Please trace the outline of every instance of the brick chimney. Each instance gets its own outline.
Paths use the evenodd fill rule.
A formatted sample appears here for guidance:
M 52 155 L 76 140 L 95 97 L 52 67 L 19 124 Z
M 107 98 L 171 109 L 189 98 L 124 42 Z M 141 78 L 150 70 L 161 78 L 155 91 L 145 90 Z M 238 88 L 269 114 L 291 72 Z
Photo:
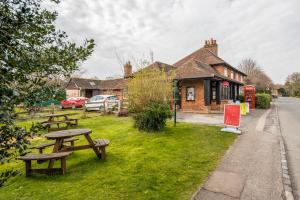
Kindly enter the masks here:
M 204 48 L 206 48 L 212 52 L 217 56 L 218 56 L 218 46 L 216 40 L 215 41 L 212 37 L 211 40 L 206 40 L 205 43 Z
M 124 66 L 124 78 L 125 78 L 129 77 L 132 73 L 132 64 L 131 66 L 130 61 L 128 61 Z

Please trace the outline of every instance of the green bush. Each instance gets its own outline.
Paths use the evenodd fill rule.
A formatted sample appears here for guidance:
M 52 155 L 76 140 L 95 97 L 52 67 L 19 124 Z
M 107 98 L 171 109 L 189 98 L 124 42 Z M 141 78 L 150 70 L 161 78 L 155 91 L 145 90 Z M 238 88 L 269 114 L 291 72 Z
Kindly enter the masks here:
M 256 108 L 265 109 L 266 109 L 270 108 L 271 104 L 270 104 L 272 100 L 272 96 L 270 94 L 262 93 L 258 93 L 255 95 L 256 103 Z
M 169 104 L 168 104 L 164 102 L 152 102 L 147 105 L 144 108 L 141 112 L 135 114 L 134 118 L 135 122 L 135 127 L 139 129 L 141 131 L 145 131 L 149 132 L 160 131 L 164 128 L 166 124 L 166 120 L 172 116 L 172 115 Z

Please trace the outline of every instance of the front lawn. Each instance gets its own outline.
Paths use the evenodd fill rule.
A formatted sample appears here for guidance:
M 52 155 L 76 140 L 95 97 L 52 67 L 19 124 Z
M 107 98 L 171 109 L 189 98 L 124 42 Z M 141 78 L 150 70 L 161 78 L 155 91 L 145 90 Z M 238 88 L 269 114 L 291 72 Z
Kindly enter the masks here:
M 175 128 L 170 121 L 164 132 L 152 134 L 138 132 L 133 126 L 131 118 L 119 118 L 112 116 L 98 116 L 91 118 L 79 120 L 79 128 L 89 128 L 93 129 L 92 138 L 108 138 L 111 142 L 107 150 L 107 158 L 105 162 L 98 160 L 92 150 L 77 151 L 67 158 L 67 166 L 68 170 L 66 176 L 57 175 L 53 176 L 41 175 L 34 175 L 28 179 L 24 177 L 24 163 L 20 161 L 13 163 L 2 165 L 2 169 L 12 167 L 19 168 L 23 174 L 9 180 L 0 190 L 0 199 L 8 200 L 13 199 L 57 199 L 107 199 L 111 200 L 130 199 L 190 199 L 192 195 L 206 179 L 211 171 L 215 169 L 218 162 L 235 138 L 233 134 L 219 132 L 220 127 L 180 123 Z M 46 139 L 34 139 L 32 144 L 44 143 Z M 76 143 L 79 144 L 86 141 L 82 138 Z M 40 166 L 46 166 L 46 162 Z

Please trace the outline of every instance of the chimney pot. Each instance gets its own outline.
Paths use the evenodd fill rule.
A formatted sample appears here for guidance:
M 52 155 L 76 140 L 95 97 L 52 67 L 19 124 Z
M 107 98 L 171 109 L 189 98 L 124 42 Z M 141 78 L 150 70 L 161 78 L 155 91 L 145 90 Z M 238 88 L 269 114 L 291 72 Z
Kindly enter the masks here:
M 132 66 L 129 60 L 124 66 L 124 76 L 125 78 L 129 77 L 132 73 Z
M 217 57 L 218 55 L 218 46 L 216 40 L 215 41 L 212 37 L 210 40 L 206 40 L 205 43 L 204 49 L 205 48 L 207 49 L 216 55 Z

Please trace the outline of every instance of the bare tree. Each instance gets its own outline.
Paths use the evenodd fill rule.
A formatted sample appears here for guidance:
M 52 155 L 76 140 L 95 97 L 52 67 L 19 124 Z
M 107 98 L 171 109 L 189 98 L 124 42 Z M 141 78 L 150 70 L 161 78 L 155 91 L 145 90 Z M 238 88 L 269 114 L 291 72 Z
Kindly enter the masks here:
M 137 71 L 149 65 L 154 62 L 154 53 L 150 48 L 149 52 L 149 56 L 142 55 L 140 58 L 134 57 L 136 56 L 130 56 L 132 57 L 128 58 L 127 59 L 118 52 L 116 48 L 115 51 L 115 55 L 118 62 L 119 63 L 122 74 L 124 74 L 124 66 L 129 60 L 133 68 L 133 69 Z
M 257 89 L 259 91 L 267 91 L 271 90 L 274 86 L 272 79 L 269 77 L 257 63 L 256 61 L 250 58 L 249 58 L 242 60 L 238 66 L 238 68 L 242 71 L 247 74 L 247 76 L 244 83 L 254 85 Z
M 115 49 L 115 54 L 116 58 L 119 63 L 119 64 L 122 74 L 124 74 L 124 68 L 123 68 L 126 63 L 126 59 L 119 54 L 116 48 Z

